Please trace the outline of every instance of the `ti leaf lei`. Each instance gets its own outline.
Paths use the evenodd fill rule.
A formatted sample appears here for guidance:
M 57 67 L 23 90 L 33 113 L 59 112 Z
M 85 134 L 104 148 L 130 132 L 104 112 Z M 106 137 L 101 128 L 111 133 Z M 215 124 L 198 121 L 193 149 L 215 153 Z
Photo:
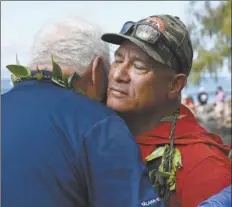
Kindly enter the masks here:
M 177 120 L 181 119 L 182 118 L 186 116 L 184 115 L 180 115 L 179 110 L 174 114 L 176 115 L 168 117 L 164 117 L 159 121 L 164 122 L 172 122 L 169 139 L 171 144 L 167 144 L 163 146 L 161 146 L 157 148 L 149 155 L 145 158 L 146 162 L 149 163 L 149 162 L 154 161 L 158 158 L 161 158 L 161 162 L 159 165 L 158 170 L 157 168 L 153 169 L 149 172 L 150 179 L 154 187 L 160 196 L 164 201 L 165 202 L 165 206 L 168 206 L 169 202 L 170 193 L 176 189 L 176 172 L 183 167 L 182 164 L 182 158 L 180 150 L 175 147 L 174 144 L 174 134 Z
M 21 65 L 18 59 L 17 54 L 16 57 L 16 64 L 14 65 L 8 65 L 6 66 L 8 70 L 12 73 L 11 78 L 13 85 L 15 85 L 19 82 L 32 79 L 39 80 L 45 79 L 50 80 L 55 84 L 60 86 L 60 87 L 73 89 L 76 92 L 78 92 L 85 95 L 84 91 L 78 88 L 74 88 L 73 85 L 74 81 L 75 81 L 81 78 L 80 77 L 75 71 L 70 77 L 67 78 L 63 76 L 62 71 L 60 67 L 55 61 L 53 57 L 54 56 L 51 56 L 53 69 L 52 70 L 52 76 L 45 75 L 43 71 L 39 70 L 38 65 L 37 68 L 37 73 L 33 74 L 32 74 L 30 69 L 28 67 Z

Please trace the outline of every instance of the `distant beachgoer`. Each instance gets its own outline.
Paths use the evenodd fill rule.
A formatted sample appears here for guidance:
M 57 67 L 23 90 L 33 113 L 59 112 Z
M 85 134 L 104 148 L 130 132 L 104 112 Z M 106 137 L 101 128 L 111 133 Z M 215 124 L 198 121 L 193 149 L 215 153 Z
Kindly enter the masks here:
M 208 101 L 208 94 L 203 87 L 201 87 L 199 93 L 197 97 L 199 105 L 206 105 Z
M 225 120 L 225 125 L 226 127 L 230 127 L 231 129 L 232 119 L 232 107 L 231 109 L 232 105 L 232 100 L 228 100 L 225 104 L 224 113 L 224 118 L 225 116 L 224 122 Z
M 225 100 L 225 95 L 223 90 L 221 86 L 219 86 L 218 88 L 217 86 L 216 95 L 216 103 L 215 112 L 217 120 L 217 127 L 220 128 L 221 128 L 223 123 L 224 123 L 224 116 Z
M 183 104 L 190 109 L 193 114 L 197 113 L 196 112 L 196 109 L 193 98 L 192 96 L 187 96 L 187 98 L 186 96 L 184 100 L 183 98 L 182 104 Z

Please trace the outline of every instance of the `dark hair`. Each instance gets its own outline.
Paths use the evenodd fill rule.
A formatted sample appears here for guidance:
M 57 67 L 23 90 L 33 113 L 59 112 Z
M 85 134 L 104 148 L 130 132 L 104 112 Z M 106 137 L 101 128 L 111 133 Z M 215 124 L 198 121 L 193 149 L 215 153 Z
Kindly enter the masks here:
M 218 86 L 217 89 L 222 91 L 223 90 L 221 86 Z

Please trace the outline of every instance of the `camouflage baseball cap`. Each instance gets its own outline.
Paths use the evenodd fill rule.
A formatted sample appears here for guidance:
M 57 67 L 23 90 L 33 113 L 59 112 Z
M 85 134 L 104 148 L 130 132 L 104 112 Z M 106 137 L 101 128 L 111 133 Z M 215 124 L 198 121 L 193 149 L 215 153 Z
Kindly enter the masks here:
M 185 73 L 183 74 L 189 75 L 192 66 L 193 52 L 192 46 L 189 34 L 186 27 L 182 21 L 177 17 L 169 15 L 154 15 L 141 20 L 137 22 L 128 22 L 124 24 L 124 26 L 130 24 L 128 23 L 133 23 L 133 28 L 124 33 L 122 32 L 123 28 L 119 34 L 115 33 L 107 33 L 102 36 L 102 40 L 114 44 L 121 45 L 125 40 L 129 40 L 138 46 L 142 50 L 152 58 L 161 63 L 167 65 L 171 67 L 180 73 Z M 157 29 L 155 30 L 149 30 L 150 33 L 157 33 L 156 30 L 164 38 L 157 38 L 157 41 L 150 42 L 146 41 L 142 38 L 138 38 L 137 33 L 139 27 L 135 25 L 144 25 L 142 24 L 151 26 Z M 154 38 L 154 34 L 150 34 L 148 40 Z M 145 32 L 146 34 L 141 34 L 147 36 L 147 30 Z

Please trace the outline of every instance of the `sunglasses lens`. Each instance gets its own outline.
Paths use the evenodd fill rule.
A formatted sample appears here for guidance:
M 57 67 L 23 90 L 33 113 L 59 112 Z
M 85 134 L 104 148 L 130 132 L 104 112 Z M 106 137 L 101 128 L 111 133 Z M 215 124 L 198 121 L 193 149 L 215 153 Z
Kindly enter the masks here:
M 160 35 L 160 32 L 158 31 L 154 28 L 148 25 L 138 25 L 137 29 L 136 30 L 135 35 L 139 38 L 145 41 L 152 43 L 152 44 L 156 42 L 156 41 Z
M 120 34 L 125 34 L 130 30 L 133 25 L 134 27 L 134 22 L 128 21 L 130 22 L 126 22 L 123 26 L 120 32 Z

